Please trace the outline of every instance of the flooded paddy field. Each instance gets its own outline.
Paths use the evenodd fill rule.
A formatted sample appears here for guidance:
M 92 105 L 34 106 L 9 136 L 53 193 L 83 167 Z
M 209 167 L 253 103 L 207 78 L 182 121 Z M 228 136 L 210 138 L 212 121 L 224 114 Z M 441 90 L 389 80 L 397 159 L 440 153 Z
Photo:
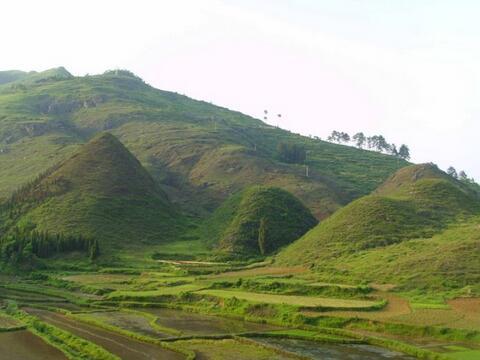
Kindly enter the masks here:
M 64 315 L 48 311 L 28 308 L 23 309 L 30 314 L 36 316 L 47 323 L 62 329 L 82 338 L 92 342 L 102 347 L 113 354 L 118 356 L 123 359 L 136 360 L 149 360 L 154 359 L 177 360 L 184 359 L 183 355 L 163 348 L 157 345 L 141 342 L 128 337 L 99 328 L 95 326 L 85 324 L 75 320 L 70 319 Z
M 93 312 L 85 314 L 77 314 L 77 317 L 81 318 L 92 319 L 127 330 L 144 335 L 156 338 L 165 338 L 171 336 L 161 332 L 151 326 L 148 318 L 139 314 L 120 311 L 105 311 L 103 312 Z
M 66 360 L 67 358 L 62 352 L 45 342 L 40 338 L 26 330 L 19 330 L 21 331 L 4 332 L 0 332 L 0 360 L 38 360 L 42 359 L 55 360 Z
M 163 327 L 171 328 L 180 331 L 186 335 L 204 335 L 227 334 L 250 332 L 270 331 L 280 328 L 271 325 L 249 322 L 241 320 L 233 319 L 210 315 L 206 315 L 172 309 L 162 308 L 151 308 L 143 309 L 142 307 L 141 311 L 150 313 L 158 317 L 157 324 Z
M 375 346 L 360 344 L 329 344 L 305 340 L 277 338 L 251 338 L 256 341 L 268 345 L 316 360 L 383 360 L 387 359 L 392 360 L 414 360 L 414 358 L 404 354 Z

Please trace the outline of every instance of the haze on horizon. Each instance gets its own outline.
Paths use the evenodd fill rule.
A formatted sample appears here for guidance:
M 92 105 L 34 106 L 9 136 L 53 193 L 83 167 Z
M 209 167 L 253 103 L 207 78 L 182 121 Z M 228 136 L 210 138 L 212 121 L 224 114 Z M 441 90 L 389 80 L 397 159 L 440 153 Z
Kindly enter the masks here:
M 434 162 L 444 169 L 452 165 L 479 180 L 477 137 L 480 130 L 480 43 L 479 3 L 473 0 L 410 0 L 390 2 L 379 0 L 264 0 L 260 2 L 251 0 L 107 1 L 61 1 L 5 0 L 2 5 L 0 70 L 41 70 L 63 65 L 75 75 L 100 73 L 113 68 L 129 69 L 157 88 L 181 93 L 262 118 L 264 108 L 274 114 L 281 113 L 283 118 L 271 118 L 268 122 L 293 131 L 326 138 L 333 129 L 351 133 L 362 131 L 368 135 L 381 134 L 396 144 L 405 143 L 410 146 L 414 162 Z

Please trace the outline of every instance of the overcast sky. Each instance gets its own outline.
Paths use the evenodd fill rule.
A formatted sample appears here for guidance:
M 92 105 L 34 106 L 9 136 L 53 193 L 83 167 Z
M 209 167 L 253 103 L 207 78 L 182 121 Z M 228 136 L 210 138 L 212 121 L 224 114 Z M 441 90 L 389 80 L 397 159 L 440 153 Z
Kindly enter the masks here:
M 293 131 L 325 138 L 334 129 L 351 133 L 382 134 L 391 142 L 409 144 L 415 162 L 436 162 L 443 168 L 453 165 L 480 180 L 480 152 L 477 138 L 480 126 L 480 1 L 470 0 L 214 0 L 56 1 L 3 0 L 0 4 L 0 69 L 41 70 L 63 65 L 75 75 L 93 74 L 114 68 L 128 68 L 156 87 L 185 94 L 261 118 L 264 109 L 284 116 L 271 122 Z

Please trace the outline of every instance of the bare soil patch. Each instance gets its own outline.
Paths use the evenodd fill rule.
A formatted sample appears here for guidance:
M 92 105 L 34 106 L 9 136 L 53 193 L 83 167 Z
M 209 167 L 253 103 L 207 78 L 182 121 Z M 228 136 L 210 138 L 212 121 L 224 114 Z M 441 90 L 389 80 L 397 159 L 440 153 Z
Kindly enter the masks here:
M 42 359 L 55 360 L 67 360 L 66 356 L 59 350 L 43 341 L 42 339 L 26 330 L 22 330 L 18 331 L 0 333 L 0 360 L 38 360 Z

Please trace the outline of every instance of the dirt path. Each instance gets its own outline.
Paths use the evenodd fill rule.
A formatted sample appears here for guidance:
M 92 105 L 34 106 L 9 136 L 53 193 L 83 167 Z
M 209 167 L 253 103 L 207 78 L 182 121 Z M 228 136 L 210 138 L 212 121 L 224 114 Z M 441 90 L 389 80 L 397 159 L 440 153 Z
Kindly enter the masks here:
M 134 360 L 152 360 L 156 359 L 169 360 L 177 360 L 184 359 L 184 356 L 178 353 L 164 349 L 157 345 L 145 343 L 105 330 L 70 319 L 61 314 L 48 311 L 29 308 L 25 308 L 24 310 L 46 322 L 72 333 L 80 337 L 97 344 L 113 354 L 118 356 L 123 359 Z

